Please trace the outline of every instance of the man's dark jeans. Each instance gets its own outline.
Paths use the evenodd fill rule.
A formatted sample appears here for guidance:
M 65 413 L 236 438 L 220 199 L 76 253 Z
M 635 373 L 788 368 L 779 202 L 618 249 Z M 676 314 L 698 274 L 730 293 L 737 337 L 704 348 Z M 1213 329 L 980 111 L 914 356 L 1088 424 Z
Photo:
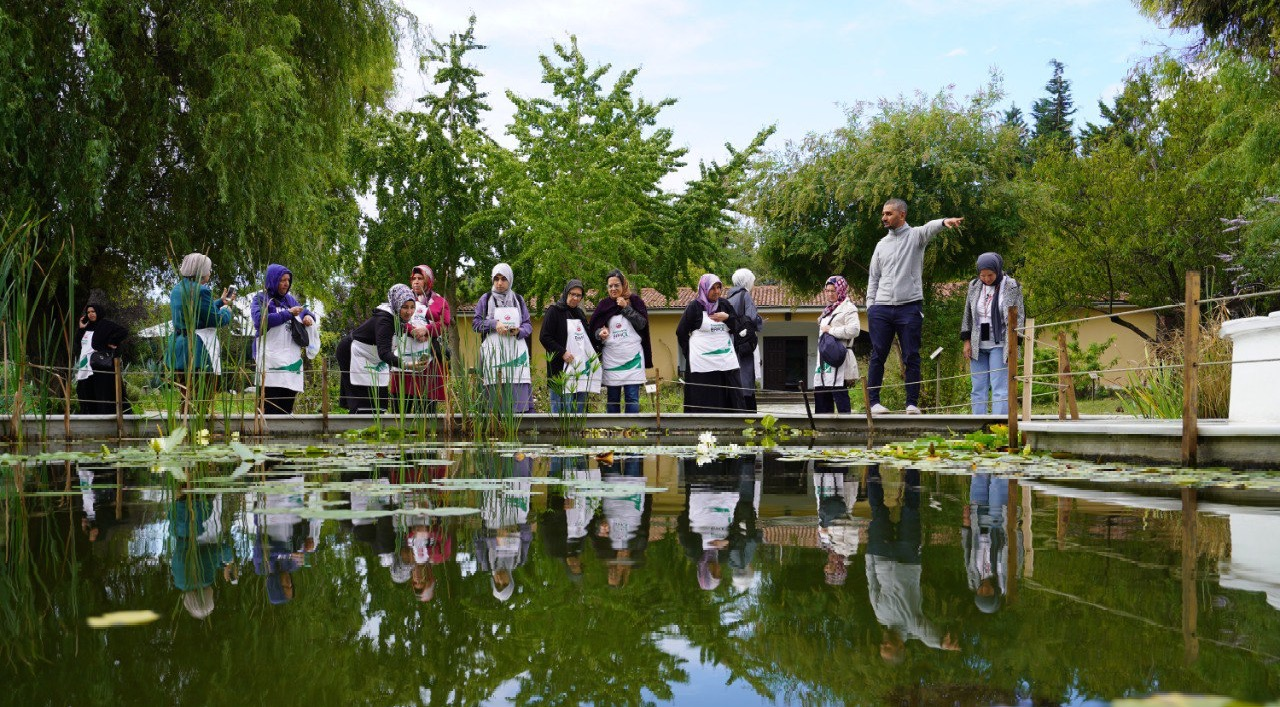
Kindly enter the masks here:
M 884 364 L 890 352 L 894 337 L 898 336 L 906 384 L 906 405 L 918 405 L 920 392 L 921 368 L 920 350 L 923 318 L 922 301 L 898 305 L 872 305 L 868 311 L 868 324 L 872 347 L 868 376 L 869 398 L 872 406 L 880 402 L 880 391 L 884 375 Z

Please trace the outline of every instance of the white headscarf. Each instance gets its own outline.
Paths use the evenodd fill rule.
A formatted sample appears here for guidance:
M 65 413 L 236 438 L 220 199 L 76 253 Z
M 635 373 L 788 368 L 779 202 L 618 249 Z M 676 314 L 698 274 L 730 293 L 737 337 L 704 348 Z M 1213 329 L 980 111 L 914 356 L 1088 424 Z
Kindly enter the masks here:
M 756 278 L 753 272 L 746 268 L 740 268 L 733 273 L 732 280 L 732 284 L 736 287 L 742 288 L 750 292 L 754 286 Z
M 500 293 L 495 288 L 491 288 L 490 298 L 489 302 L 492 307 L 513 307 L 517 306 L 517 301 L 513 286 L 513 272 L 509 264 L 505 263 L 499 263 L 492 268 L 491 277 L 501 274 L 508 280 L 508 288 L 506 292 Z
M 179 272 L 180 276 L 201 279 L 207 277 L 211 274 L 212 262 L 209 257 L 201 253 L 193 252 L 184 257 L 179 268 Z

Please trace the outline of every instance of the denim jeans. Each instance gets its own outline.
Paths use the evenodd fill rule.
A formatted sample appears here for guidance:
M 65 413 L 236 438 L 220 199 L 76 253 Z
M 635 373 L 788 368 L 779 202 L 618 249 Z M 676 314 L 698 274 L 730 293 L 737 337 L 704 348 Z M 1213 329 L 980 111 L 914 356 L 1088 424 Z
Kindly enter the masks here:
M 552 414 L 584 414 L 587 397 L 587 392 L 567 393 L 561 393 L 553 388 L 549 390 Z
M 606 387 L 607 399 L 606 412 L 611 413 L 624 412 L 630 414 L 640 412 L 640 384 L 629 384 L 627 385 Z M 622 399 L 625 399 L 625 410 L 621 409 Z
M 884 364 L 890 352 L 894 337 L 898 337 L 906 386 L 906 405 L 917 405 L 919 401 L 921 374 L 920 350 L 923 319 L 922 302 L 914 302 L 900 305 L 872 305 L 868 311 L 868 325 L 872 346 L 868 375 L 869 400 L 872 406 L 880 402 L 880 391 L 884 375 Z
M 825 414 L 834 412 L 849 413 L 851 409 L 849 390 L 847 386 L 818 386 L 814 390 L 815 414 Z
M 1002 415 L 1007 414 L 1009 406 L 1008 393 L 1007 364 L 1005 360 L 1005 348 L 1001 346 L 990 349 L 977 351 L 977 360 L 970 359 L 971 381 L 971 412 L 976 415 L 987 414 L 987 403 L 991 402 L 991 414 Z

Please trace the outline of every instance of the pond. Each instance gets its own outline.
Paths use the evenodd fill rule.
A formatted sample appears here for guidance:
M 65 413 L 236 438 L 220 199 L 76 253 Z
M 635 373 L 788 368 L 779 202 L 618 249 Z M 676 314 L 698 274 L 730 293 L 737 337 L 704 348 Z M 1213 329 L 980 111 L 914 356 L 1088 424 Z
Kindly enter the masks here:
M 0 675 L 12 704 L 875 704 L 1096 704 L 1162 693 L 1190 693 L 1259 701 L 1280 697 L 1280 559 L 1271 544 L 1280 533 L 1280 500 L 1273 476 L 1209 472 L 1212 483 L 1186 483 L 1183 471 L 1098 467 L 1072 478 L 1064 460 L 892 448 L 873 454 L 843 450 L 664 447 L 564 448 L 542 445 L 174 446 L 157 439 L 156 447 L 34 457 L 4 467 L 3 573 L 0 577 Z M 1142 475 L 1161 477 L 1161 484 L 1136 485 Z

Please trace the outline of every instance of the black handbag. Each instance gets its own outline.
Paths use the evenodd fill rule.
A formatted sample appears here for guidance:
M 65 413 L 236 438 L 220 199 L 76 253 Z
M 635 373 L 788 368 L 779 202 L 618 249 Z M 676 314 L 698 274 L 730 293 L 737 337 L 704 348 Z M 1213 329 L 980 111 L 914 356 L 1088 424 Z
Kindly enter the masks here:
M 293 342 L 299 347 L 306 348 L 310 342 L 309 334 L 305 325 L 300 320 L 295 317 L 291 317 L 286 323 Z
M 89 365 L 92 370 L 98 372 L 109 372 L 114 373 L 115 369 L 114 365 L 115 357 L 114 352 L 110 350 L 99 351 L 95 350 L 89 355 Z

